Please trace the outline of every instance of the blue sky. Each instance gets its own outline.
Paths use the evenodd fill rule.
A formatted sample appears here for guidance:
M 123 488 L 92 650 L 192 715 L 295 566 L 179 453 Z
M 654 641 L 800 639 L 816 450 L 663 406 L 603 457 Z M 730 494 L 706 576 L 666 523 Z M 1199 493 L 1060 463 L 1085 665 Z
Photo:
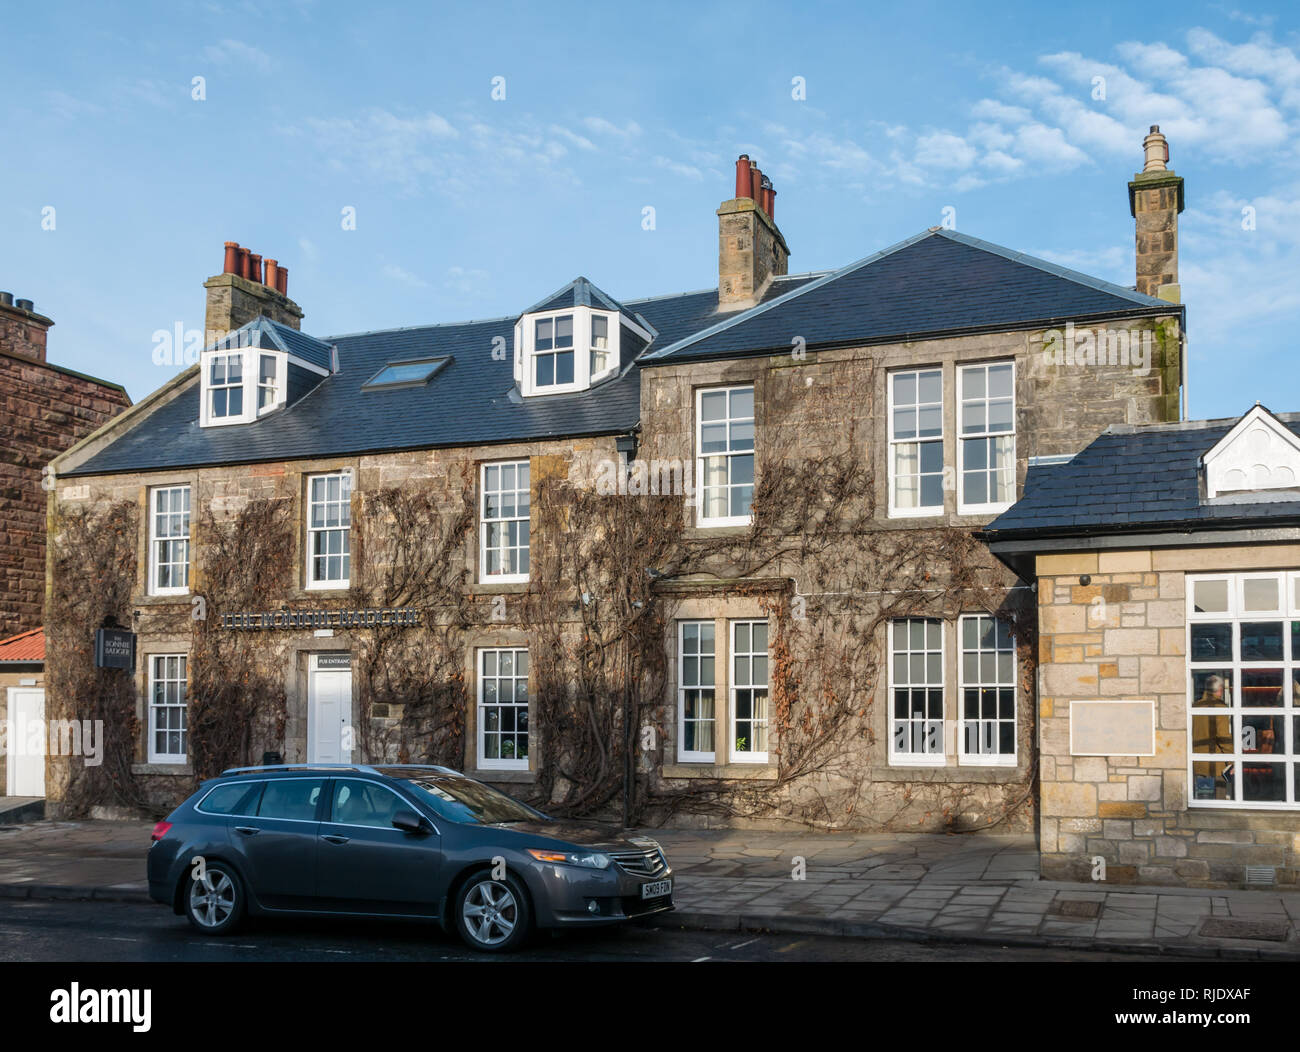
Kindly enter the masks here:
M 137 400 L 176 372 L 152 361 L 155 331 L 203 328 L 204 279 L 221 269 L 223 241 L 236 240 L 290 268 L 289 293 L 305 309 L 304 330 L 320 335 L 517 313 L 581 272 L 619 299 L 708 287 L 716 284 L 716 205 L 732 194 L 734 157 L 747 151 L 773 179 L 793 272 L 836 268 L 938 223 L 951 206 L 958 230 L 1131 286 L 1135 276 L 1126 183 L 1141 166 L 1141 137 L 1154 122 L 1170 137 L 1172 166 L 1187 179 L 1180 274 L 1189 315 L 1191 416 L 1235 416 L 1258 399 L 1276 410 L 1300 410 L 1298 351 L 1275 334 L 1293 330 L 1300 313 L 1300 24 L 1285 5 L 1167 4 L 1136 18 L 1132 4 L 714 4 L 660 2 L 653 5 L 233 3 L 43 3 L 8 18 L 0 84 L 5 157 L 0 173 L 0 285 L 52 317 L 50 360 L 123 383 Z M 356 209 L 356 230 L 342 229 L 342 209 Z M 492 99 L 493 77 L 505 77 L 505 100 Z M 792 98 L 792 78 L 805 78 L 806 99 Z M 206 99 L 193 99 L 193 77 L 205 77 Z M 644 207 L 654 207 L 654 230 L 642 227 Z M 54 230 L 41 228 L 45 208 L 54 207 Z M 1254 230 L 1243 229 L 1244 208 L 1254 209 Z

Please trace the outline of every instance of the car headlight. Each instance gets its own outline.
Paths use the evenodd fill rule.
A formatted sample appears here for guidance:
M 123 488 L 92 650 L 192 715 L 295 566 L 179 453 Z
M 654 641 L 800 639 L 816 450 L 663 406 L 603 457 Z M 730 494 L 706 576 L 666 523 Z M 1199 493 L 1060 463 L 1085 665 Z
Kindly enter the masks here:
M 607 868 L 611 861 L 608 855 L 598 852 L 566 852 L 543 849 L 528 849 L 528 854 L 537 860 L 549 863 L 567 864 L 586 868 L 603 869 Z

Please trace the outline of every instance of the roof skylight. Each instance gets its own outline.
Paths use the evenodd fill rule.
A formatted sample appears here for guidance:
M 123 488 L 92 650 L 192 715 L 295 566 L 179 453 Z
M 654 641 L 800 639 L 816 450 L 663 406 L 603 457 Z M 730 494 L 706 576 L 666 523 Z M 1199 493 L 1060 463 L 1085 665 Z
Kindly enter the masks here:
M 452 360 L 451 356 L 439 356 L 428 358 L 388 363 L 362 385 L 362 390 L 387 389 L 421 386 L 425 384 L 438 372 Z

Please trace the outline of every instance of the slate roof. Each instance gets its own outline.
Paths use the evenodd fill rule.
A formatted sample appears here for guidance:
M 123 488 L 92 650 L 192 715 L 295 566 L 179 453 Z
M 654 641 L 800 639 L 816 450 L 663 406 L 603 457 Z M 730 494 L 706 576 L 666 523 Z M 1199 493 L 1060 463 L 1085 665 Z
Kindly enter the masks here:
M 45 658 L 45 642 L 43 629 L 35 629 L 0 641 L 0 664 L 28 664 L 43 663 Z
M 80 466 L 60 472 L 65 477 L 277 460 L 327 457 L 404 449 L 475 445 L 628 432 L 639 422 L 640 374 L 632 368 L 586 392 L 521 399 L 515 391 L 512 359 L 493 359 L 493 339 L 501 336 L 511 348 L 516 315 L 494 319 L 359 333 L 320 340 L 298 333 L 304 342 L 337 348 L 340 369 L 296 402 L 253 423 L 205 428 L 199 427 L 199 375 L 172 401 L 154 410 Z M 626 313 L 647 318 L 663 340 L 676 341 L 718 319 L 717 290 L 712 289 L 625 302 Z M 362 390 L 363 385 L 388 362 L 443 355 L 453 358 L 426 386 Z M 767 295 L 773 298 L 820 275 L 793 275 L 774 282 Z M 285 327 L 263 318 L 258 326 L 268 337 L 289 341 Z
M 326 369 L 336 349 L 339 371 L 287 406 L 252 423 L 200 429 L 198 372 L 170 402 L 144 413 L 125 432 L 78 467 L 62 470 L 69 476 L 350 455 L 403 449 L 464 446 L 626 432 L 639 424 L 640 368 L 706 358 L 734 358 L 788 351 L 794 336 L 802 336 L 810 347 L 858 344 L 978 331 L 1004 331 L 1058 320 L 1175 313 L 1183 308 L 954 232 L 935 228 L 838 271 L 776 278 L 755 308 L 720 313 L 717 289 L 618 302 L 581 276 L 529 310 L 593 304 L 648 321 L 656 336 L 631 368 L 585 392 L 524 399 L 516 392 L 512 360 L 492 358 L 493 342 L 500 336 L 510 348 L 517 316 L 344 335 L 321 340 L 260 318 L 259 337 Z M 363 390 L 363 384 L 389 362 L 442 355 L 453 360 L 424 387 Z
M 1033 538 L 1081 536 L 1095 533 L 1177 531 L 1256 526 L 1300 524 L 1300 499 L 1284 493 L 1266 494 L 1264 499 L 1237 501 L 1220 498 L 1208 503 L 1201 495 L 1199 460 L 1237 424 L 1237 419 L 1111 427 L 1067 463 L 1030 469 L 1022 499 L 986 526 L 983 539 L 994 542 Z M 1275 414 L 1294 433 L 1300 436 L 1300 413 Z
M 586 278 L 580 276 L 568 285 L 522 313 L 531 313 L 577 306 L 594 307 L 610 310 L 622 310 L 623 306 L 598 288 Z
M 738 316 L 670 345 L 660 341 L 643 359 L 643 364 L 760 355 L 788 349 L 794 336 L 802 336 L 808 347 L 900 341 L 967 332 L 1039 327 L 1058 320 L 1177 313 L 1181 307 L 951 230 L 932 229 L 800 287 Z
M 272 320 L 264 316 L 260 316 L 213 345 L 217 349 L 249 346 L 283 351 L 326 370 L 331 368 L 331 344 L 327 341 L 321 340 Z

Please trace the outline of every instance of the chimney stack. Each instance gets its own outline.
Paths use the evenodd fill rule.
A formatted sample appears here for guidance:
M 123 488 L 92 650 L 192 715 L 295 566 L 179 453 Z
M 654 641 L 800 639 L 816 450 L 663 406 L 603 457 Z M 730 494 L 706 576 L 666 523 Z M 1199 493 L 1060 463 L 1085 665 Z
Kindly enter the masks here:
M 1168 167 L 1169 151 L 1167 140 L 1157 125 L 1152 125 L 1143 142 L 1145 167 L 1129 184 L 1130 211 L 1136 222 L 1136 287 L 1139 292 L 1177 304 L 1181 298 L 1178 274 L 1178 216 L 1184 209 L 1184 180 Z
M 234 242 L 224 242 L 223 272 L 206 280 L 207 297 L 205 345 L 263 315 L 291 328 L 299 329 L 303 312 L 287 295 L 287 270 L 274 259 L 266 259 L 263 273 L 263 257 Z
M 33 301 L 29 299 L 16 298 L 9 292 L 0 290 L 0 351 L 37 362 L 46 362 L 47 330 L 54 324 L 51 319 L 35 312 Z
M 719 309 L 725 311 L 739 309 L 755 305 L 773 278 L 787 273 L 789 249 L 773 218 L 776 191 L 771 181 L 748 155 L 741 154 L 736 163 L 735 198 L 723 202 L 717 211 L 719 219 Z

